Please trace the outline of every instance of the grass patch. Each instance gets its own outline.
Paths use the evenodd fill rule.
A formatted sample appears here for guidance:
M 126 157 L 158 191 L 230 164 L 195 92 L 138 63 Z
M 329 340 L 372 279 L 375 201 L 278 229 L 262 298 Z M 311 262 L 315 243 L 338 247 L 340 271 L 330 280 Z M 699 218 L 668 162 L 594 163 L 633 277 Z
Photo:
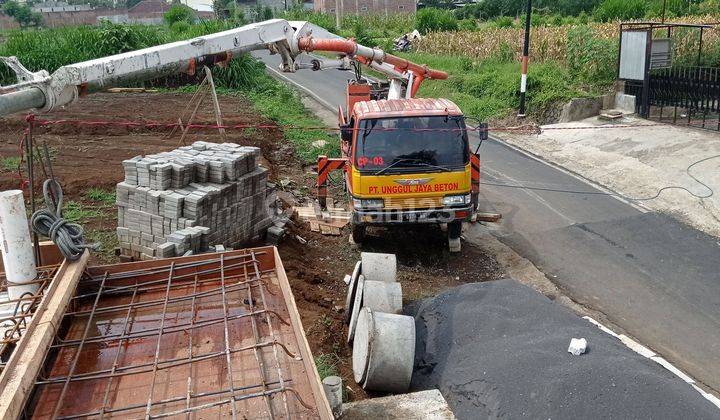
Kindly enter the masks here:
M 69 222 L 78 223 L 83 223 L 93 218 L 99 217 L 101 213 L 100 209 L 85 206 L 81 203 L 76 201 L 68 201 L 65 205 L 63 211 L 63 218 Z
M 10 157 L 5 157 L 0 160 L 0 166 L 1 164 L 3 170 L 8 171 L 13 171 L 17 170 L 20 163 L 20 157 L 16 156 L 8 156 Z
M 100 202 L 106 205 L 114 205 L 116 200 L 116 193 L 113 191 L 108 191 L 98 188 L 93 187 L 86 191 L 84 195 L 88 199 L 96 202 Z
M 116 261 L 115 248 L 119 246 L 117 235 L 115 230 L 95 230 L 86 232 L 85 236 L 88 243 L 100 243 L 101 247 L 96 253 L 103 262 L 111 263 Z
M 21 162 L 21 156 L 7 156 L 0 159 L 0 169 L 7 171 L 16 171 Z M 39 152 L 44 154 L 41 156 L 36 152 L 33 159 L 38 165 L 43 165 L 45 162 L 45 156 L 43 151 Z M 49 147 L 48 152 L 51 162 L 54 161 L 58 153 L 57 149 L 53 147 Z M 22 169 L 20 170 L 25 170 L 25 164 Z
M 458 105 L 466 115 L 483 120 L 507 116 L 519 107 L 519 95 L 520 63 L 494 58 L 478 61 L 473 61 L 467 57 L 449 56 L 441 56 L 423 53 L 406 53 L 400 55 L 409 59 L 450 73 L 447 80 L 425 82 L 420 88 L 418 97 L 438 97 L 450 99 Z M 565 67 L 554 61 L 547 61 L 530 66 L 528 77 L 527 107 L 531 115 L 536 116 L 541 115 L 552 105 L 577 97 L 585 97 L 599 94 L 602 89 L 598 87 L 588 88 L 573 78 Z
M 337 366 L 339 358 L 336 354 L 328 353 L 324 354 L 321 354 L 315 358 L 315 364 L 319 375 L 321 380 L 329 376 L 338 376 L 339 372 Z

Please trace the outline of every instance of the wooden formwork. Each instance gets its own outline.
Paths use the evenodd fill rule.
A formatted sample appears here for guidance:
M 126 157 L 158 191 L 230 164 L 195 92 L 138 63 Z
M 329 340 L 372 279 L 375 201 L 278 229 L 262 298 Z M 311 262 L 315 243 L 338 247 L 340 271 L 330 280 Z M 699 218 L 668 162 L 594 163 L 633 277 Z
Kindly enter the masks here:
M 35 327 L 28 329 L 18 345 L 18 350 L 0 378 L 0 384 L 17 384 L 3 389 L 0 402 L 1 418 L 99 418 L 104 417 L 127 418 L 332 418 L 282 263 L 274 246 L 220 253 L 86 268 L 84 262 L 65 264 L 54 284 L 71 286 L 70 293 L 59 290 L 48 291 L 42 303 L 49 307 L 34 318 Z

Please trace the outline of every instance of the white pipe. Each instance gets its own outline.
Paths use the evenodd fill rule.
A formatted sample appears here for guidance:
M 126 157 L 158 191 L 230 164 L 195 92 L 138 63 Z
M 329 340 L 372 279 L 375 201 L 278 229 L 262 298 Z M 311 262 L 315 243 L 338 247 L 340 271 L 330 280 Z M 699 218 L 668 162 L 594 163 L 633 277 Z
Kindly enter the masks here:
M 29 230 L 23 194 L 21 190 L 0 191 L 0 241 L 5 274 L 8 284 L 21 284 L 8 287 L 8 294 L 10 299 L 19 299 L 25 292 L 36 293 L 38 288 L 38 284 L 25 284 L 36 279 L 37 274 L 31 237 Z

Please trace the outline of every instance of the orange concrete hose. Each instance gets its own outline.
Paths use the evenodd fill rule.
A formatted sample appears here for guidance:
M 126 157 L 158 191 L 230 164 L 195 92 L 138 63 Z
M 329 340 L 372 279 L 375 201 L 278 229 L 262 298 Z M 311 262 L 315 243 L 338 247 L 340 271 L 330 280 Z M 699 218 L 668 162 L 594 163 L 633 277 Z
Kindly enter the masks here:
M 396 70 L 403 72 L 408 71 L 413 73 L 418 77 L 425 79 L 447 79 L 448 74 L 443 71 L 431 69 L 424 65 L 417 64 L 405 59 L 383 52 L 382 50 L 369 48 L 358 44 L 353 40 L 341 39 L 314 39 L 310 37 L 303 37 L 298 40 L 298 46 L 300 50 L 309 52 L 316 51 L 322 51 L 335 52 L 359 56 L 371 61 L 385 62 L 394 66 Z M 365 65 L 369 61 L 361 60 Z

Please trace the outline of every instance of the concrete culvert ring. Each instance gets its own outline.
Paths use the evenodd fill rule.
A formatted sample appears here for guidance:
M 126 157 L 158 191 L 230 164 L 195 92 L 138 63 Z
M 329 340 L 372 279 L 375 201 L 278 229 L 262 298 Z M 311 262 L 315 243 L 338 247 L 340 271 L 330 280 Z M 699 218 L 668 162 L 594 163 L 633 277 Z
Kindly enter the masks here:
M 370 309 L 364 308 L 360 313 L 358 317 L 353 345 L 352 360 L 352 366 L 354 379 L 356 383 L 361 384 L 365 381 L 370 351 L 370 347 L 372 343 L 373 323 L 372 319 L 373 313 Z
M 361 261 L 358 261 L 355 266 L 355 267 L 351 276 L 350 284 L 348 286 L 348 290 L 346 298 L 345 307 L 345 313 L 344 320 L 345 324 L 350 324 L 354 301 L 357 288 L 358 278 L 360 274 L 361 270 Z
M 357 320 L 360 310 L 362 309 L 364 285 L 365 279 L 363 275 L 360 275 L 358 278 L 355 296 L 352 311 L 350 322 L 348 328 L 348 332 L 347 343 L 352 344 L 357 322 Z
M 392 254 L 361 252 L 362 273 L 367 280 L 391 282 L 396 282 L 397 265 L 396 256 Z
M 368 308 L 374 311 L 387 313 L 398 314 L 402 312 L 402 285 L 398 282 L 388 282 L 365 280 L 363 291 L 363 306 Z
M 353 350 L 353 372 L 356 380 L 361 378 L 364 369 L 363 389 L 370 390 L 397 393 L 402 393 L 408 390 L 412 377 L 415 352 L 415 325 L 414 318 L 409 316 L 376 312 L 364 307 L 360 315 L 362 322 L 358 322 Z

